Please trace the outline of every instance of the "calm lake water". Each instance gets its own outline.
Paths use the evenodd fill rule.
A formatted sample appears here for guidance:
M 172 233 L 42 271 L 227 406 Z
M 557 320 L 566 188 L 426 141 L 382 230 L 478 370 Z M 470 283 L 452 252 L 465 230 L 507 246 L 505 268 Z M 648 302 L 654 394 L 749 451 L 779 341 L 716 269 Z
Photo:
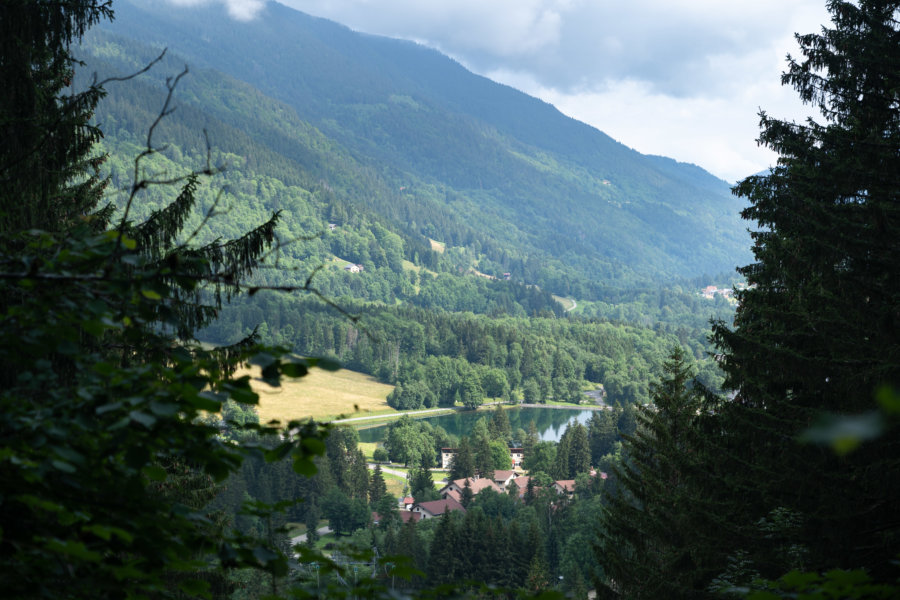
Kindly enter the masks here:
M 525 407 L 506 410 L 513 431 L 520 427 L 527 432 L 531 420 L 533 419 L 541 440 L 552 441 L 559 441 L 568 423 L 573 420 L 583 423 L 587 422 L 594 411 L 574 409 L 557 409 L 542 407 L 535 408 Z M 457 436 L 468 435 L 475 422 L 482 417 L 491 418 L 491 411 L 461 411 L 454 413 L 425 418 L 430 424 L 444 428 L 447 432 Z M 359 430 L 360 442 L 382 442 L 387 432 L 387 424 Z

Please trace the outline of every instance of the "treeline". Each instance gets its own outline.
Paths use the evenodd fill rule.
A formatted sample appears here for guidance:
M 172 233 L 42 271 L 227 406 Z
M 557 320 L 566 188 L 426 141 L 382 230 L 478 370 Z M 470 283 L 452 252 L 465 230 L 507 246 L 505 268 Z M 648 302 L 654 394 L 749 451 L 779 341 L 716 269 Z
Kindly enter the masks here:
M 495 317 L 424 309 L 410 306 L 380 306 L 340 300 L 344 309 L 361 317 L 355 324 L 314 298 L 259 294 L 251 301 L 225 307 L 221 318 L 203 334 L 211 341 L 227 344 L 250 332 L 260 322 L 262 339 L 287 346 L 304 355 L 327 355 L 338 359 L 348 368 L 376 376 L 384 382 L 401 386 L 391 399 L 395 407 L 410 408 L 478 404 L 486 397 L 542 402 L 553 399 L 581 403 L 584 388 L 602 384 L 609 404 L 648 402 L 648 383 L 658 372 L 668 350 L 678 338 L 663 325 L 653 329 L 602 321 L 590 322 L 572 319 Z M 701 362 L 701 380 L 715 390 L 720 381 L 715 364 L 707 357 L 704 343 L 687 339 L 689 351 Z

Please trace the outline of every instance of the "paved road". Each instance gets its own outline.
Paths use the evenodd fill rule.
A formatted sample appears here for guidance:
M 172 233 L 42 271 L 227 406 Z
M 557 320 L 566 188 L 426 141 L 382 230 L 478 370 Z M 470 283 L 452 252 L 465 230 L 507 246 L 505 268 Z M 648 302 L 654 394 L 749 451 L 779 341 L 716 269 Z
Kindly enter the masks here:
M 540 408 L 570 410 L 606 410 L 607 406 L 602 406 L 589 404 L 571 405 L 559 405 L 537 404 L 529 404 L 523 403 L 519 405 L 519 407 Z
M 388 467 L 382 464 L 381 467 L 382 472 L 387 473 L 404 478 L 407 478 L 407 473 Z M 375 463 L 368 463 L 368 468 L 373 471 L 375 467 Z
M 360 421 L 378 419 L 399 417 L 403 415 L 410 415 L 412 416 L 437 412 L 452 411 L 452 409 L 444 408 L 439 408 L 435 409 L 431 409 L 393 413 L 360 417 L 356 417 L 331 421 L 336 424 L 343 423 L 356 422 Z
M 292 545 L 300 544 L 304 544 L 307 539 L 307 534 L 303 534 L 293 538 L 291 540 Z M 320 536 L 331 532 L 331 528 L 327 526 L 323 526 L 316 530 Z

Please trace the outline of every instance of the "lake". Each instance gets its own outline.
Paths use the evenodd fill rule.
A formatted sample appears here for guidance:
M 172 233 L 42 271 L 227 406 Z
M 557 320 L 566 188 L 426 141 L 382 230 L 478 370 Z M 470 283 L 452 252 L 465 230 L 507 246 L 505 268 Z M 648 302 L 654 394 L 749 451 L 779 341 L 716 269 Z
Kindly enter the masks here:
M 527 431 L 531 420 L 533 420 L 541 440 L 550 441 L 558 441 L 564 432 L 567 424 L 574 419 L 581 423 L 586 423 L 591 417 L 593 410 L 573 409 L 560 409 L 544 407 L 523 407 L 506 410 L 513 433 L 518 427 Z M 475 422 L 480 418 L 491 419 L 491 411 L 458 411 L 453 413 L 423 418 L 433 425 L 442 427 L 449 433 L 457 436 L 468 435 Z M 389 425 L 385 424 L 359 430 L 360 442 L 376 442 L 383 441 Z

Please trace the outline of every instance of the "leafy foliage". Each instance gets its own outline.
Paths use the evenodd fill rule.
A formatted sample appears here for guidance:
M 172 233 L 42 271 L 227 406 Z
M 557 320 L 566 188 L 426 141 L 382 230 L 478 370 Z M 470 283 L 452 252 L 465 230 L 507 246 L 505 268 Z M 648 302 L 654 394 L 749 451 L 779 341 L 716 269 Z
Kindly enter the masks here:
M 103 186 L 93 173 L 100 159 L 90 158 L 91 145 L 100 132 L 87 124 L 88 113 L 103 93 L 99 86 L 69 97 L 59 95 L 72 67 L 67 48 L 96 20 L 109 15 L 108 2 L 46 3 L 12 2 L 3 4 L 0 63 L 23 92 L 4 96 L 0 119 L 4 131 L 19 130 L 30 142 L 12 152 L 5 140 L 0 165 L 5 184 L 0 192 L 0 297 L 0 357 L 2 364 L 0 471 L 4 480 L 0 585 L 9 596 L 63 598 L 228 593 L 222 567 L 252 567 L 279 576 L 287 575 L 287 557 L 274 540 L 231 533 L 207 508 L 216 484 L 238 469 L 248 448 L 228 443 L 206 418 L 232 401 L 245 405 L 257 402 L 247 379 L 229 376 L 239 362 L 250 360 L 261 366 L 266 380 L 277 382 L 283 374 L 298 375 L 317 362 L 289 359 L 281 349 L 258 350 L 249 339 L 237 346 L 210 351 L 195 343 L 193 334 L 212 319 L 225 298 L 237 293 L 272 243 L 275 218 L 233 240 L 199 245 L 176 239 L 187 213 L 195 207 L 196 176 L 187 176 L 179 198 L 141 223 L 131 221 L 129 210 L 141 190 L 164 182 L 144 174 L 142 159 L 155 153 L 152 125 L 144 153 L 134 161 L 135 180 L 113 228 L 110 208 L 96 208 Z M 294 422 L 289 435 L 261 450 L 267 460 L 290 457 L 297 472 L 314 473 L 313 457 L 324 452 L 323 433 L 316 424 Z M 230 422 L 243 430 L 275 433 L 250 419 L 241 424 Z

